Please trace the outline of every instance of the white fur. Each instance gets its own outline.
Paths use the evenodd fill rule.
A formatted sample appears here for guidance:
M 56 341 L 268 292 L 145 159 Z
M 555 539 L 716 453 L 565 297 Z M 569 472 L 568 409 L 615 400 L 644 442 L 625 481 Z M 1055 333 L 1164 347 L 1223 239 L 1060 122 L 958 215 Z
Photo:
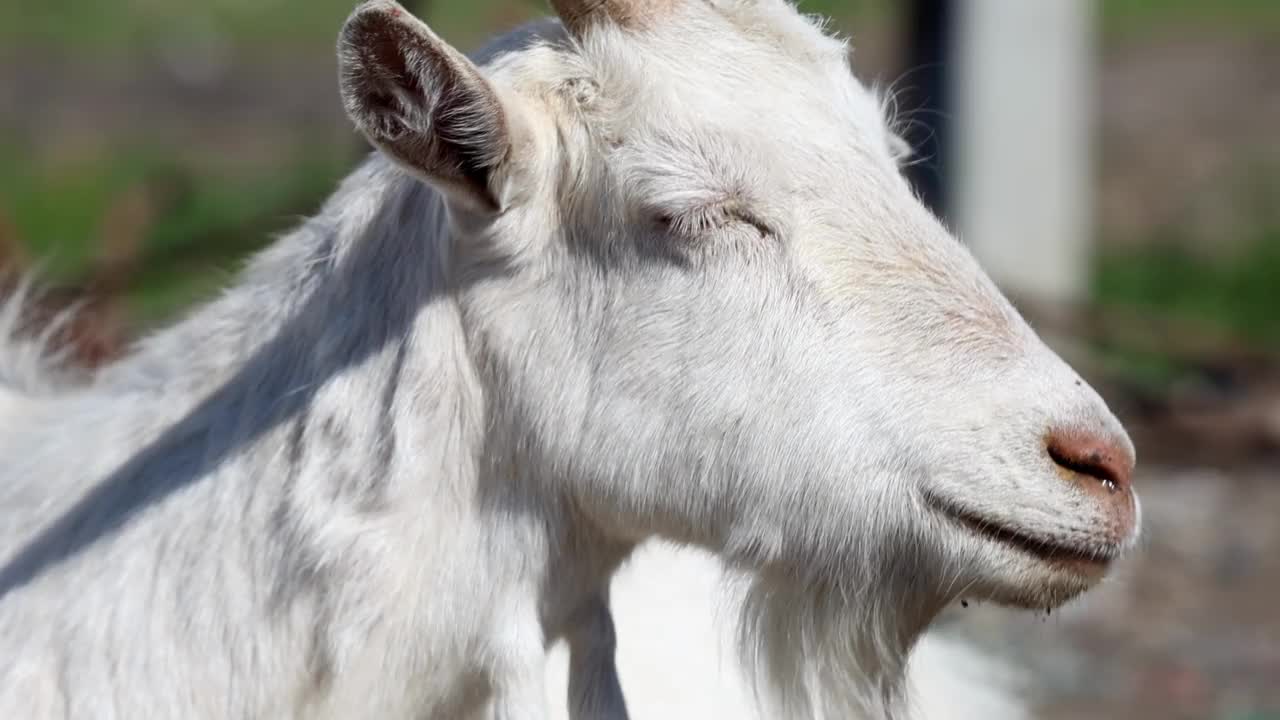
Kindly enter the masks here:
M 84 381 L 86 374 L 68 362 L 66 349 L 55 346 L 52 338 L 73 319 L 76 308 L 69 308 L 55 315 L 49 324 L 33 333 L 28 330 L 29 315 L 39 301 L 33 288 L 35 279 L 28 275 L 19 278 L 15 288 L 0 301 L 0 428 L 22 422 L 38 398 Z
M 22 402 L 24 397 L 43 394 L 76 381 L 84 375 L 67 362 L 67 349 L 56 347 L 52 339 L 72 321 L 76 308 L 70 307 L 54 315 L 51 322 L 34 333 L 27 331 L 28 317 L 40 299 L 34 289 L 34 277 L 27 275 L 19 278 L 15 288 L 0 303 L 0 414 L 5 406 Z
M 714 554 L 733 588 L 729 631 L 740 668 L 729 692 L 771 718 L 902 717 L 908 652 L 942 607 L 965 594 L 1030 608 L 1060 604 L 1098 580 L 972 530 L 956 514 L 1110 557 L 1131 544 L 1138 529 L 1047 457 L 1044 435 L 1061 428 L 1100 435 L 1131 454 L 1126 436 L 1101 399 L 1034 335 L 959 243 L 920 205 L 897 170 L 879 102 L 850 75 L 842 48 L 779 0 L 670 1 L 637 24 L 592 23 L 571 39 L 552 24 L 528 29 L 491 48 L 481 70 L 388 0 L 360 7 L 341 37 L 342 91 L 353 120 L 383 151 L 351 175 L 320 212 L 258 256 L 229 290 L 85 382 L 28 402 L 0 438 L 0 717 L 546 718 L 546 647 L 563 636 L 571 647 L 568 706 L 579 717 L 624 717 L 608 602 L 610 578 L 638 544 L 658 537 Z M 645 624 L 644 594 L 616 597 L 623 632 Z M 623 651 L 622 683 L 654 681 L 630 664 L 653 660 Z M 694 613 L 690 630 L 718 628 Z

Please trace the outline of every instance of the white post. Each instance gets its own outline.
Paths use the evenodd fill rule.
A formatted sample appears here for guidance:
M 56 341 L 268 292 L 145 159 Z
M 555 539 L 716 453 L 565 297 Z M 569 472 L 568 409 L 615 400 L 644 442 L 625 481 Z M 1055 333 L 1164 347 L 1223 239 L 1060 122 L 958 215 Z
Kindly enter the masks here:
M 1070 302 L 1084 299 L 1088 286 L 1093 215 L 1094 0 L 965 0 L 959 4 L 955 42 L 954 107 L 956 113 L 953 140 L 955 166 L 952 189 L 957 230 L 997 282 L 1013 294 L 1037 301 Z

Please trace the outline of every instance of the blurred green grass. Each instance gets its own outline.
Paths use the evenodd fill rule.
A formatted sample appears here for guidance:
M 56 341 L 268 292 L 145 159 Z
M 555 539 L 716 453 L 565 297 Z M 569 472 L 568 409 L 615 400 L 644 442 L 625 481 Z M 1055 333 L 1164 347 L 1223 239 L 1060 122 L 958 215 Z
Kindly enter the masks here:
M 288 0 L 211 0 L 197 5 L 141 0 L 105 3 L 94 0 L 50 0 L 46 2 L 12 2 L 0 4 L 0 47 L 36 47 L 82 54 L 109 54 L 133 52 L 138 48 L 161 43 L 177 43 L 215 36 L 231 40 L 244 48 L 332 44 L 343 21 L 357 4 L 356 0 L 310 0 L 304 5 Z M 446 2 L 416 3 L 406 1 L 406 5 L 428 8 L 429 19 L 459 45 L 468 39 L 476 40 L 494 28 L 506 26 L 546 11 L 547 4 L 538 0 L 474 0 Z
M 140 239 L 143 265 L 128 298 L 132 310 L 143 325 L 163 318 L 176 309 L 207 294 L 224 280 L 219 270 L 233 271 L 241 258 L 316 209 L 353 162 L 352 148 L 333 148 L 303 142 L 281 155 L 286 159 L 276 169 L 211 172 L 207 164 L 193 169 L 182 162 L 182 153 L 155 146 L 137 144 L 112 149 L 109 153 L 46 165 L 12 147 L 0 147 L 0 206 L 32 257 L 41 258 L 43 272 L 56 281 L 76 281 L 91 262 L 99 244 L 104 216 L 125 191 L 150 183 L 164 185 L 166 198 Z
M 1198 32 L 1208 30 L 1273 34 L 1280 30 L 1280 3 L 1275 0 L 1102 0 L 1101 6 L 1104 29 L 1109 33 L 1131 35 L 1151 31 L 1192 28 Z
M 1101 304 L 1154 313 L 1176 320 L 1223 329 L 1252 344 L 1280 349 L 1280 234 L 1280 225 L 1258 228 L 1241 251 L 1219 258 L 1210 258 L 1184 250 L 1175 243 L 1154 243 L 1139 252 L 1105 254 L 1098 260 L 1094 288 L 1095 299 Z

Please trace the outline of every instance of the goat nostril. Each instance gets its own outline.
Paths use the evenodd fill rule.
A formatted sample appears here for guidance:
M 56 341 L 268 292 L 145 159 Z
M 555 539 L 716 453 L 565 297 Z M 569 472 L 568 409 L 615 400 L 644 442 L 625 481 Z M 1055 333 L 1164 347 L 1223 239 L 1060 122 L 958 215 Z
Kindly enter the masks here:
M 1133 463 L 1128 452 L 1120 443 L 1087 433 L 1071 432 L 1067 433 L 1052 433 L 1047 440 L 1047 452 L 1055 464 L 1071 473 L 1096 479 L 1111 493 L 1129 486 Z

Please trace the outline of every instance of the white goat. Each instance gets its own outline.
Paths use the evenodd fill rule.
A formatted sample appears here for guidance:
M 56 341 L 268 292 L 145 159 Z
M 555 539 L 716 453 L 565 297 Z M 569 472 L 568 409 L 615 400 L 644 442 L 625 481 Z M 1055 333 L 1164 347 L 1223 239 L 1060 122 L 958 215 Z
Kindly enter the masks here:
M 473 63 L 390 0 L 373 0 L 355 11 L 340 35 L 341 89 L 349 115 L 381 152 L 349 177 L 320 213 L 257 257 L 232 289 L 78 387 L 28 402 L 0 436 L 0 717 L 9 718 L 545 718 L 547 644 L 564 636 L 571 646 L 570 709 L 580 718 L 625 714 L 612 661 L 609 578 L 638 544 L 657 537 L 710 552 L 731 581 L 743 675 L 764 717 L 898 717 L 906 711 L 903 680 L 909 650 L 937 613 L 960 595 L 1029 608 L 1054 607 L 1095 584 L 1138 533 L 1137 501 L 1128 484 L 1134 450 L 1104 402 L 1035 336 L 965 251 L 915 199 L 897 169 L 878 101 L 849 74 L 846 50 L 780 0 L 557 0 L 562 21 L 516 34 Z

